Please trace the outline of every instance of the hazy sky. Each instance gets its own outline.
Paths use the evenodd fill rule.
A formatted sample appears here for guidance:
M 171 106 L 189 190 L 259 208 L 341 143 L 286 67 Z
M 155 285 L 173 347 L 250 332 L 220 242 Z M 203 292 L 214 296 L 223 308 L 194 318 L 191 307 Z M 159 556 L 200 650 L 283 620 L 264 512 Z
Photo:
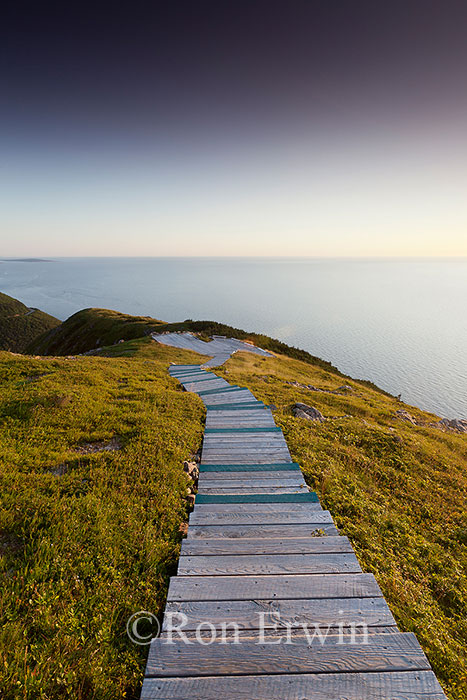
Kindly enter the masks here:
M 17 3 L 3 14 L 0 32 L 0 256 L 125 255 L 289 255 L 324 256 L 467 255 L 467 3 L 463 0 L 354 1 L 350 0 L 214 0 L 171 1 L 87 6 L 64 2 L 51 12 L 44 3 Z

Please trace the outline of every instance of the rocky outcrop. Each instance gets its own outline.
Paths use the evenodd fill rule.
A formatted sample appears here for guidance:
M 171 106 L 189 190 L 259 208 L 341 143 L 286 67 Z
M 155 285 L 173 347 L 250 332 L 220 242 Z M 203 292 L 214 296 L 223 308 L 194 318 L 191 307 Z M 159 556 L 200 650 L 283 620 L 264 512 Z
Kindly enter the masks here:
M 296 381 L 287 381 L 284 383 L 294 387 L 304 389 L 311 391 L 331 394 L 344 395 L 350 391 L 352 391 L 353 387 L 349 385 L 340 385 L 337 389 L 333 390 L 324 389 L 316 387 L 312 385 L 308 385 L 302 384 Z
M 399 418 L 414 425 L 418 424 L 411 414 L 407 411 L 402 409 L 395 411 L 395 417 Z
M 467 433 L 467 420 L 461 419 L 446 419 L 446 418 L 439 421 L 438 426 L 455 432 L 462 433 Z
M 295 403 L 292 408 L 292 412 L 294 416 L 306 419 L 307 420 L 323 423 L 326 419 L 321 412 L 317 409 L 311 406 L 301 403 Z

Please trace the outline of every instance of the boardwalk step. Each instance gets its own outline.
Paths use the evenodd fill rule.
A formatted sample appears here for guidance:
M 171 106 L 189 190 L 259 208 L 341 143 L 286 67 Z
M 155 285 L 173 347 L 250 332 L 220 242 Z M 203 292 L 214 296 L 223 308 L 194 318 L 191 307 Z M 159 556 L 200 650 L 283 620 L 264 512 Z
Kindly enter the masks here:
M 317 624 L 334 628 L 351 621 L 355 626 L 362 622 L 369 627 L 378 626 L 395 626 L 395 621 L 383 597 L 369 598 L 291 599 L 282 600 L 260 599 L 221 602 L 204 601 L 168 602 L 165 611 L 173 615 L 163 623 L 163 629 L 167 629 L 167 624 L 174 626 L 177 622 L 176 614 L 182 613 L 188 617 L 183 630 L 196 629 L 197 625 L 208 619 L 217 629 L 224 623 L 236 623 L 240 629 L 251 630 L 275 626 L 278 635 L 286 632 L 285 624 L 300 625 L 304 623 L 311 625 Z
M 206 407 L 209 412 L 216 411 L 222 412 L 225 411 L 250 410 L 267 409 L 266 405 L 262 402 L 258 401 L 252 401 L 250 402 L 245 402 L 240 405 L 228 404 L 206 404 Z
M 228 539 L 224 538 L 190 539 L 182 541 L 181 554 L 190 556 L 205 555 L 221 555 L 256 554 L 260 555 L 269 554 L 299 554 L 306 553 L 310 554 L 335 553 L 353 553 L 351 544 L 347 537 L 340 536 L 320 537 L 308 537 L 299 538 L 234 538 Z
M 186 644 L 180 641 L 169 644 L 161 640 L 156 640 L 151 644 L 147 669 L 147 676 L 234 676 L 254 674 L 314 673 L 373 672 L 429 670 L 430 666 L 414 634 L 409 632 L 390 635 L 373 635 L 367 639 L 368 643 L 342 644 L 338 635 L 328 636 L 323 644 L 319 639 L 309 643 L 297 641 L 290 645 L 253 644 L 246 642 L 239 644 Z
M 211 495 L 197 494 L 195 502 L 202 504 L 206 503 L 292 503 L 317 502 L 318 500 L 316 493 L 309 493 L 285 494 L 260 494 L 238 495 Z
M 285 575 L 213 576 L 197 577 L 180 575 L 171 578 L 167 597 L 167 601 L 224 601 L 268 599 L 276 600 L 285 599 L 313 599 L 383 597 L 373 574 L 357 573 L 355 574 L 335 574 L 319 575 L 307 574 Z
M 227 521 L 236 524 L 226 524 L 225 519 L 220 522 L 218 518 L 205 517 L 197 519 L 190 523 L 188 537 L 241 538 L 245 537 L 258 538 L 302 537 L 307 538 L 323 535 L 330 536 L 338 533 L 337 529 L 332 522 L 309 522 L 317 518 L 308 517 L 306 523 L 296 523 L 292 517 L 290 523 L 283 517 L 272 516 L 268 514 L 257 516 L 253 513 L 249 519 L 246 513 L 236 520 L 232 518 Z
M 435 676 L 432 671 L 406 671 L 406 672 L 315 674 L 294 674 L 243 676 L 236 677 L 234 683 L 230 676 L 181 678 L 167 678 L 147 679 L 143 686 L 141 700 L 229 700 L 337 700 L 343 699 L 348 700 L 447 700 Z
M 247 555 L 179 556 L 178 574 L 186 576 L 217 576 L 234 575 L 238 576 L 253 575 L 308 574 L 333 574 L 360 573 L 361 569 L 355 554 L 350 553 L 342 554 L 283 554 Z
M 294 470 L 298 472 L 300 471 L 300 467 L 297 463 L 291 462 L 284 462 L 286 463 L 252 464 L 205 464 L 201 463 L 200 468 L 200 472 L 238 472 L 251 471 L 251 472 L 268 470 L 271 471 L 287 471 Z
M 246 433 L 279 433 L 282 437 L 282 432 L 281 428 L 275 426 L 273 427 L 250 427 L 228 428 L 205 428 L 205 434 L 224 434 L 237 433 L 241 434 Z

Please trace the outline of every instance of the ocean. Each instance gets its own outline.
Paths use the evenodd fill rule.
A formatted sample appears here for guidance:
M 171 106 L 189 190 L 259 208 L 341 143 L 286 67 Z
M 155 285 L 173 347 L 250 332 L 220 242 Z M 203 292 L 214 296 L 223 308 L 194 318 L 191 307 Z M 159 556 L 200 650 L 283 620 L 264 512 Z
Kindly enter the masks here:
M 401 394 L 404 401 L 448 418 L 467 418 L 467 260 L 436 259 L 424 260 L 245 258 L 57 258 L 50 261 L 0 261 L 0 291 L 63 319 L 80 309 L 95 306 L 171 321 L 188 319 L 220 321 L 244 329 L 267 334 L 330 361 L 348 375 L 371 380 L 392 394 Z

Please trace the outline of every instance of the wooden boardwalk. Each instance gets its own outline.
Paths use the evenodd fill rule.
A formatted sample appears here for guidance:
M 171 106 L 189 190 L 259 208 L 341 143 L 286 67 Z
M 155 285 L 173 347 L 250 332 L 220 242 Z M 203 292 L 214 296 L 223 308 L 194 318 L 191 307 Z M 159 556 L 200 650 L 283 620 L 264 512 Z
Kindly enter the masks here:
M 177 576 L 171 579 L 161 636 L 150 647 L 141 700 L 279 700 L 443 700 L 445 696 L 414 634 L 400 633 L 373 575 L 363 573 L 348 538 L 340 536 L 328 511 L 323 510 L 316 495 L 308 490 L 298 464 L 293 463 L 282 431 L 276 427 L 271 411 L 245 388 L 233 386 L 197 365 L 171 366 L 170 373 L 188 390 L 199 394 L 208 408 L 196 502 L 190 521 L 187 538 L 183 541 Z M 177 633 L 169 634 L 170 624 L 183 624 L 184 641 Z
M 201 354 L 211 356 L 211 359 L 205 363 L 200 367 L 216 367 L 222 365 L 230 358 L 232 354 L 240 350 L 247 351 L 263 356 L 272 356 L 267 351 L 245 342 L 232 338 L 214 335 L 210 342 L 203 341 L 191 333 L 187 332 L 174 332 L 159 334 L 153 333 L 151 337 L 159 343 L 184 349 L 192 350 Z

